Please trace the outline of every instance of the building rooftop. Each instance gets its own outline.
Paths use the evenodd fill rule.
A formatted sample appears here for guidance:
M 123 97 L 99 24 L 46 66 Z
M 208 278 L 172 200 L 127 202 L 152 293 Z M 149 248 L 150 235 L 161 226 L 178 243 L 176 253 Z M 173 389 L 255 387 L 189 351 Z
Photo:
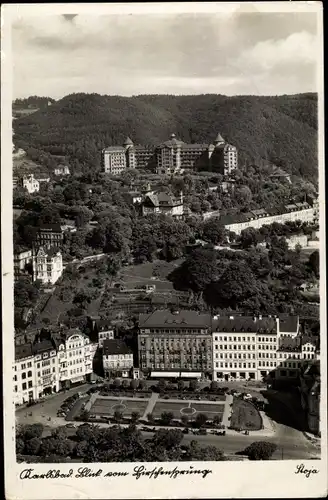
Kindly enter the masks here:
M 39 228 L 39 232 L 48 231 L 62 233 L 62 231 L 60 223 L 54 223 L 52 224 L 41 224 Z
M 188 310 L 180 311 L 176 313 L 172 313 L 167 310 L 158 310 L 160 311 L 155 311 L 151 314 L 139 314 L 139 328 L 149 328 L 177 326 L 188 328 L 210 328 L 212 321 L 211 314 L 200 314 L 196 311 Z
M 103 149 L 103 153 L 108 152 L 125 152 L 125 148 L 122 146 L 110 146 Z
M 15 345 L 15 360 L 23 359 L 29 357 L 33 356 L 32 345 L 32 343 L 26 343 L 19 345 Z
M 298 333 L 299 325 L 299 317 L 297 316 L 287 316 L 289 317 L 284 317 L 279 319 L 279 329 L 281 333 Z
M 277 334 L 277 324 L 275 318 L 271 317 L 266 317 L 260 318 L 248 316 L 237 316 L 231 317 L 227 316 L 223 317 L 223 316 L 218 318 L 213 321 L 213 331 L 222 332 L 237 333 L 248 332 L 252 332 L 262 334 Z
M 43 339 L 45 340 L 42 340 L 33 344 L 32 348 L 33 354 L 38 354 L 55 349 L 55 344 L 52 340 L 48 339 Z
M 103 345 L 103 355 L 110 355 L 129 354 L 133 354 L 132 350 L 128 347 L 124 341 L 120 339 L 105 339 Z

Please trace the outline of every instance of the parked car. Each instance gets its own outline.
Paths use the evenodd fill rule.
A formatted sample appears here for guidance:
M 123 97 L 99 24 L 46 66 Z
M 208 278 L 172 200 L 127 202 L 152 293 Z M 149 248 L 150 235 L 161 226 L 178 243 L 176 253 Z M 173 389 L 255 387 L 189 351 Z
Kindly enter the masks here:
M 65 426 L 67 428 L 76 428 L 76 425 L 74 423 L 70 423 Z

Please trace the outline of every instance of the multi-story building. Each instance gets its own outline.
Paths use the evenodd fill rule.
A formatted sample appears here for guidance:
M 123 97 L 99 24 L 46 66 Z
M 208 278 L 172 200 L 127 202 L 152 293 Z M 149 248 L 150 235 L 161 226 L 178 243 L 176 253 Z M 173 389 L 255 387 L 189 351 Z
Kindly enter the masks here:
M 42 247 L 46 248 L 53 247 L 61 248 L 63 243 L 64 236 L 63 235 L 63 231 L 60 224 L 42 224 L 38 229 L 36 233 L 35 242 L 35 248 Z
M 212 342 L 211 329 L 212 319 L 210 314 L 200 314 L 194 311 L 184 311 L 173 313 L 166 310 L 159 310 L 149 314 L 139 314 L 138 352 L 139 358 L 139 366 L 142 372 L 149 374 L 153 377 L 163 376 L 176 378 L 181 377 L 191 377 L 200 378 L 204 376 L 209 377 L 212 371 Z
M 277 359 L 276 369 L 274 373 L 269 375 L 273 378 L 279 379 L 290 378 L 295 378 L 299 376 L 300 370 L 310 360 L 316 360 L 317 344 L 317 340 L 307 336 L 299 336 L 293 337 L 285 336 L 284 338 L 280 338 L 279 341 L 276 355 Z
M 59 384 L 60 388 L 65 388 L 73 384 L 90 380 L 93 369 L 93 359 L 98 345 L 91 343 L 90 339 L 78 329 L 73 329 L 66 332 L 63 332 L 60 337 L 56 340 L 58 352 L 59 374 Z
M 115 377 L 128 377 L 132 372 L 134 364 L 133 361 L 133 353 L 131 349 L 127 346 L 123 340 L 111 338 L 106 338 L 103 343 L 103 367 L 104 373 L 106 378 Z
M 63 266 L 62 255 L 60 251 L 57 247 L 51 247 L 47 248 L 39 247 L 39 248 L 33 258 L 33 280 L 35 281 L 39 280 L 44 284 L 52 284 L 56 283 L 61 276 L 63 272 Z
M 182 218 L 184 214 L 183 194 L 181 193 L 179 198 L 176 198 L 166 193 L 161 192 L 157 194 L 147 194 L 141 204 L 141 209 L 143 217 L 150 214 L 160 214 L 167 215 L 178 218 Z
M 320 361 L 311 361 L 306 363 L 305 363 L 301 370 L 299 378 L 300 382 L 300 394 L 302 407 L 307 414 L 307 418 L 309 430 L 315 434 L 320 434 Z
M 70 175 L 70 171 L 68 166 L 64 165 L 58 165 L 54 170 L 54 175 L 59 176 L 63 176 Z
M 298 317 L 291 317 L 283 319 L 272 317 L 263 317 L 231 316 L 229 317 L 215 317 L 213 323 L 213 380 L 261 380 L 276 369 L 279 365 L 279 359 L 278 352 L 281 339 L 289 338 L 293 340 L 299 333 L 299 322 Z
M 228 144 L 219 133 L 213 144 L 188 144 L 176 138 L 175 134 L 172 134 L 170 139 L 156 146 L 135 146 L 129 137 L 122 146 L 113 146 L 106 148 L 102 151 L 103 163 L 104 171 L 116 175 L 118 175 L 127 168 L 151 169 L 162 175 L 170 175 L 190 170 L 212 170 L 220 173 L 223 175 L 229 175 L 233 170 L 238 168 L 238 157 L 236 147 Z
M 32 250 L 25 250 L 23 251 L 16 251 L 14 254 L 14 274 L 17 278 L 20 274 L 24 273 L 28 265 L 32 263 Z
M 46 395 L 59 391 L 58 370 L 58 363 L 56 346 L 53 340 L 36 338 L 35 342 L 27 343 L 15 346 L 14 381 L 14 398 L 15 404 L 22 404 L 33 400 L 37 400 Z
M 27 175 L 22 178 L 22 187 L 26 189 L 31 194 L 39 191 L 40 187 L 40 184 L 38 180 L 34 178 L 34 175 L 32 174 L 28 175 Z
M 316 214 L 317 209 L 305 202 L 303 203 L 296 203 L 283 206 L 272 207 L 267 209 L 255 209 L 247 213 L 222 216 L 220 220 L 227 230 L 236 233 L 238 236 L 243 230 L 251 227 L 257 229 L 265 225 L 270 225 L 274 223 L 284 224 L 289 221 L 300 221 L 307 224 L 316 223 L 317 213 Z

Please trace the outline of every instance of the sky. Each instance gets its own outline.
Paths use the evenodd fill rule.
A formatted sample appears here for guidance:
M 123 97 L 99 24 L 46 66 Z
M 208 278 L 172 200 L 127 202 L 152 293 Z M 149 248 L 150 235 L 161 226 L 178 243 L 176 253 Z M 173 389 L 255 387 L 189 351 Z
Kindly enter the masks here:
M 20 98 L 32 95 L 48 96 L 58 99 L 68 94 L 80 92 L 128 96 L 140 94 L 199 94 L 212 93 L 230 95 L 275 95 L 317 91 L 316 70 L 316 58 L 320 48 L 317 32 L 317 18 L 315 13 L 222 13 L 213 14 L 109 15 L 44 15 L 40 17 L 22 17 L 15 21 L 12 28 L 13 72 L 13 98 Z

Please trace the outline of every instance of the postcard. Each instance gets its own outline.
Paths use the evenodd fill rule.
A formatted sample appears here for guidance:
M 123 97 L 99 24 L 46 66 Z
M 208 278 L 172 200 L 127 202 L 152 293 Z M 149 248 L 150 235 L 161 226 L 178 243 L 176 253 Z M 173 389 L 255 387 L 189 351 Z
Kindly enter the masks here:
M 254 498 L 314 498 L 327 496 L 327 372 L 323 61 L 323 10 L 321 2 L 161 3 L 7 4 L 2 7 L 2 123 L 1 127 L 2 158 L 2 275 L 5 486 L 7 500 L 87 499 Z

